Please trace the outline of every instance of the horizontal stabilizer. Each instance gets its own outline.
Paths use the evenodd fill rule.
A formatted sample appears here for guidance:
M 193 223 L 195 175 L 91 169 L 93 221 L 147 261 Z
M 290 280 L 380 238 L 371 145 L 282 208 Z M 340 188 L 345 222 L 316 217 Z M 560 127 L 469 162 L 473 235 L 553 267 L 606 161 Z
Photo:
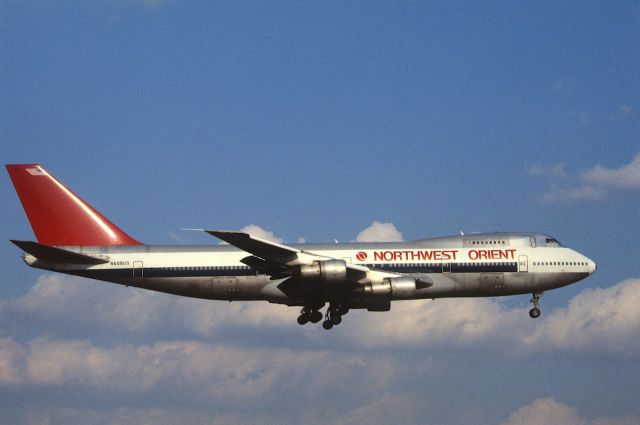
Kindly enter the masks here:
M 63 249 L 30 241 L 24 241 L 10 240 L 13 243 L 24 251 L 43 261 L 58 263 L 77 264 L 101 264 L 109 262 L 110 259 L 100 258 Z

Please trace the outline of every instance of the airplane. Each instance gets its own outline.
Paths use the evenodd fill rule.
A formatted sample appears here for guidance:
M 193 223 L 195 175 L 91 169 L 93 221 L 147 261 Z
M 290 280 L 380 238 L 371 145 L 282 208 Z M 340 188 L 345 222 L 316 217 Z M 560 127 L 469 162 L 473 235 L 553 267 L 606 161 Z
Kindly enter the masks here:
M 390 311 L 391 301 L 453 297 L 484 297 L 532 294 L 530 318 L 541 316 L 539 299 L 544 292 L 580 281 L 596 271 L 596 263 L 581 253 L 564 246 L 553 237 L 539 233 L 478 233 L 402 242 L 362 242 L 319 244 L 281 244 L 238 231 L 197 229 L 216 237 L 226 243 L 196 246 L 177 245 L 161 246 L 144 244 L 134 239 L 102 215 L 38 164 L 10 164 L 6 167 L 38 241 L 10 240 L 24 251 L 23 260 L 31 267 L 183 296 L 224 301 L 264 301 L 302 308 L 297 320 L 301 325 L 323 321 L 322 326 L 327 330 L 339 324 L 350 309 L 365 309 L 369 311 Z M 320 312 L 328 304 L 325 313 Z

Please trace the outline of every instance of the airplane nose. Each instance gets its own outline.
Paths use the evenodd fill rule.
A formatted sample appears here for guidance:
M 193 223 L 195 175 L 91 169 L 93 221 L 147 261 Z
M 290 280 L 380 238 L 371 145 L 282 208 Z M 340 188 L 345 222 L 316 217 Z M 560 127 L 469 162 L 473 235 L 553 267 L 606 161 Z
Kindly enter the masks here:
M 594 273 L 597 269 L 597 265 L 593 260 L 589 260 L 588 262 L 589 266 L 589 274 L 590 274 Z

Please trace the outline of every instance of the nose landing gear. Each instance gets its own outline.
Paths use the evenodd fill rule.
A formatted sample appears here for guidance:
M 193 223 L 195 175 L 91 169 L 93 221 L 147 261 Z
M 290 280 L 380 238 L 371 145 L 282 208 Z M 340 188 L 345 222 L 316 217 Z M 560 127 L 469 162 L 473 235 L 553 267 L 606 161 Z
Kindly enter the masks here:
M 533 298 L 529 301 L 532 302 L 534 306 L 529 312 L 529 316 L 534 319 L 539 317 L 541 315 L 541 311 L 539 307 L 539 300 L 542 293 L 533 293 Z

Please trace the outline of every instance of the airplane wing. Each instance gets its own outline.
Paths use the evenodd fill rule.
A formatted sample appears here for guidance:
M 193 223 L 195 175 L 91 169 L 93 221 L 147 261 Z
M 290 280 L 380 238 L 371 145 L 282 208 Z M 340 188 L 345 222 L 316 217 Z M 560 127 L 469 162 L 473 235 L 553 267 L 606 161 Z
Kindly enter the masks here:
M 242 232 L 227 231 L 205 230 L 208 233 L 261 259 L 281 265 L 285 265 L 289 262 L 296 259 L 298 255 L 301 251 L 291 247 L 273 242 Z
M 245 264 L 263 273 L 270 275 L 272 279 L 288 278 L 279 285 L 280 289 L 286 292 L 292 293 L 309 290 L 308 281 L 303 285 L 299 285 L 303 279 L 300 269 L 312 265 L 340 263 L 339 267 L 344 268 L 344 279 L 356 288 L 371 282 L 381 282 L 386 279 L 391 280 L 407 276 L 403 274 L 379 270 L 355 264 L 348 263 L 341 259 L 313 253 L 263 239 L 246 233 L 223 230 L 204 230 L 208 233 L 253 255 L 246 257 L 240 260 Z M 434 284 L 429 277 L 420 277 L 412 277 L 417 288 L 426 288 Z M 321 272 L 322 267 L 312 269 Z
M 204 231 L 214 236 L 253 255 L 253 257 L 244 258 L 242 262 L 259 270 L 264 270 L 270 268 L 282 271 L 297 265 L 308 264 L 320 260 L 332 260 L 334 258 L 316 254 L 274 242 L 251 235 L 247 233 L 224 230 L 206 230 Z M 351 279 L 356 281 L 364 277 L 372 270 L 367 267 L 361 266 L 354 264 L 346 264 Z M 274 277 L 282 277 L 287 275 L 286 272 L 279 275 L 270 273 Z M 398 276 L 394 272 L 389 275 Z

